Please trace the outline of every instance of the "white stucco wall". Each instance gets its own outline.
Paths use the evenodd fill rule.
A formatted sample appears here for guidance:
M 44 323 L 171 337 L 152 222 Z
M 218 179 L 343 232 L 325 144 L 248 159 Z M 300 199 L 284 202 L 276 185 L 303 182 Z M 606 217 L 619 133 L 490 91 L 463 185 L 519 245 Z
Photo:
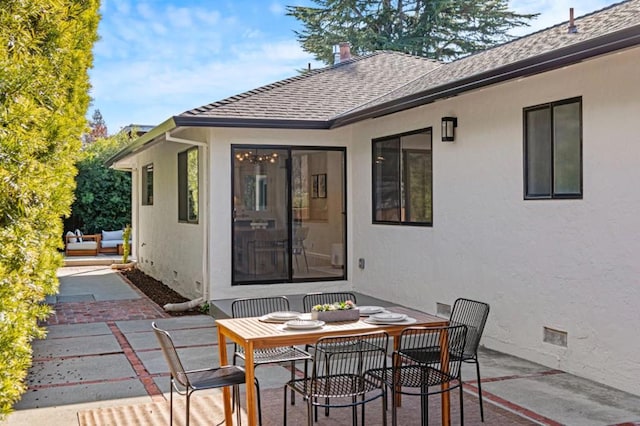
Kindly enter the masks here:
M 350 289 L 428 312 L 436 312 L 436 303 L 452 304 L 458 296 L 490 302 L 491 310 L 483 341 L 485 346 L 557 368 L 640 395 L 640 341 L 635 336 L 635 326 L 640 323 L 640 264 L 636 259 L 640 249 L 640 197 L 638 192 L 640 149 L 637 122 L 640 115 L 640 48 L 540 75 L 484 89 L 403 112 L 329 131 L 206 129 L 176 134 L 208 142 L 209 147 L 201 150 L 208 164 L 201 163 L 201 189 L 207 188 L 208 206 L 201 198 L 201 212 L 208 211 L 208 223 L 184 224 L 177 222 L 177 153 L 187 146 L 168 142 L 156 145 L 136 156 L 137 167 L 154 162 L 154 206 L 138 206 L 137 255 L 142 269 L 190 297 L 200 296 L 208 278 L 209 299 L 216 299 Z M 231 144 L 250 144 L 347 147 L 347 281 L 231 286 Z M 583 200 L 523 200 L 523 107 L 581 96 L 583 103 Z M 430 228 L 371 224 L 371 139 L 429 127 L 433 128 L 434 225 Z M 440 143 L 440 117 L 459 117 L 455 143 Z M 567 348 L 542 342 L 543 326 L 567 332 Z M 203 274 L 203 252 L 208 260 L 207 278 Z M 358 269 L 358 258 L 366 259 L 365 270 Z M 209 233 L 208 247 L 203 238 Z
M 210 274 L 211 299 L 225 299 L 238 297 L 299 294 L 315 291 L 326 291 L 350 289 L 350 283 L 344 280 L 315 283 L 294 283 L 259 285 L 243 285 L 231 286 L 231 261 L 232 251 L 231 239 L 232 211 L 231 180 L 231 145 L 240 144 L 342 147 L 348 146 L 350 133 L 349 129 L 339 129 L 331 131 L 309 131 L 261 129 L 257 130 L 237 129 L 218 129 L 209 130 L 211 175 L 210 196 L 210 263 L 211 267 Z M 347 222 L 350 221 L 351 213 L 347 210 Z
M 138 261 L 138 266 L 141 270 L 168 285 L 186 297 L 193 298 L 202 296 L 204 283 L 202 263 L 203 255 L 204 227 L 202 219 L 198 224 L 178 222 L 177 154 L 191 147 L 189 145 L 174 143 L 164 143 L 153 146 L 136 157 L 137 167 L 133 173 L 135 177 L 134 182 L 137 194 L 141 194 L 139 173 L 143 166 L 153 162 L 154 170 L 154 194 L 153 205 L 143 207 L 138 200 L 134 212 L 134 226 L 137 225 L 134 253 Z M 200 188 L 203 188 L 204 177 L 201 171 L 200 176 Z M 200 158 L 200 171 L 203 167 L 202 156 Z M 200 208 L 202 212 L 202 199 Z
M 356 212 L 351 228 L 352 239 L 351 276 L 355 290 L 435 313 L 437 303 L 452 304 L 458 296 L 490 302 L 491 308 L 483 345 L 623 389 L 640 395 L 640 340 L 633 337 L 640 320 L 640 262 L 636 259 L 640 250 L 640 198 L 637 186 L 640 179 L 640 143 L 637 126 L 640 109 L 640 48 L 526 79 L 488 88 L 397 114 L 353 125 L 351 209 Z M 523 108 L 582 95 L 583 107 L 583 200 L 523 200 Z M 431 126 L 434 130 L 433 166 L 434 224 L 432 228 L 379 225 L 371 224 L 371 139 Z M 449 115 L 459 117 L 455 143 L 440 142 L 440 117 Z M 567 332 L 567 348 L 543 342 L 543 326 Z M 357 269 L 357 258 L 366 258 L 366 270 Z

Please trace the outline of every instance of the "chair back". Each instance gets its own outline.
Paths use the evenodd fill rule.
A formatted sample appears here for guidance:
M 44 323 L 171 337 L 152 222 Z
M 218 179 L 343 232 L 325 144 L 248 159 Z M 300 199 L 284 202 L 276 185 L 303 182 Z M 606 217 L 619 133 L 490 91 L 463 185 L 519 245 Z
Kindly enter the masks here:
M 457 325 L 463 324 L 467 326 L 467 330 L 466 345 L 464 351 L 464 357 L 467 359 L 476 357 L 479 345 L 488 316 L 490 307 L 487 303 L 477 301 L 463 298 L 458 298 L 454 303 L 450 319 L 450 325 Z
M 169 367 L 171 375 L 177 383 L 186 388 L 191 387 L 188 377 L 178 355 L 171 337 L 168 332 L 162 329 L 158 328 L 155 322 L 152 322 L 152 327 L 160 345 L 164 357 Z
M 304 312 L 311 312 L 313 306 L 317 305 L 326 304 L 331 304 L 335 302 L 342 302 L 347 300 L 351 300 L 355 304 L 357 304 L 356 295 L 350 292 L 317 292 L 313 293 L 309 293 L 303 296 L 303 308 Z
M 394 355 L 394 367 L 405 368 L 403 374 L 416 376 L 412 378 L 408 377 L 403 379 L 407 382 L 419 386 L 425 385 L 432 386 L 460 379 L 462 358 L 467 330 L 466 325 L 451 325 L 439 327 L 407 327 L 401 334 L 400 349 Z M 446 347 L 449 351 L 442 351 Z
M 260 316 L 279 311 L 286 311 L 290 310 L 289 305 L 289 300 L 284 296 L 274 296 L 276 297 L 248 298 L 237 299 L 232 302 L 231 310 L 233 318 L 239 318 Z
M 293 239 L 294 245 L 302 245 L 305 239 L 308 237 L 309 229 L 308 227 L 297 227 L 294 232 Z
M 389 337 L 385 331 L 357 335 L 325 337 L 319 339 L 314 346 L 315 353 L 323 355 L 314 357 L 312 370 L 311 387 L 311 395 L 332 397 L 341 397 L 363 395 L 375 389 L 379 389 L 384 386 L 383 381 L 365 374 L 370 370 L 386 368 L 388 343 Z

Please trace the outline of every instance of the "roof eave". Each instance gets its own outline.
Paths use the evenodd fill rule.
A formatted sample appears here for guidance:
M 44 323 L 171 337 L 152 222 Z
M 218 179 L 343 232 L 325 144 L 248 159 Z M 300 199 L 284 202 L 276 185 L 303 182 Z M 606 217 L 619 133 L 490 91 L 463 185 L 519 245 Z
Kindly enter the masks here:
M 640 24 L 617 32 L 605 35 L 520 61 L 513 63 L 462 79 L 377 105 L 358 111 L 335 117 L 330 128 L 340 127 L 367 119 L 374 118 L 406 110 L 442 99 L 455 96 L 468 91 L 515 79 L 542 73 L 580 62 L 601 55 L 636 46 L 640 43 Z
M 175 117 L 171 117 L 159 125 L 151 129 L 150 131 L 135 139 L 124 148 L 105 161 L 105 167 L 111 167 L 116 163 L 121 161 L 134 154 L 141 149 L 150 144 L 157 138 L 164 135 L 167 132 L 176 128 L 176 124 L 174 120 Z
M 274 129 L 303 129 L 307 130 L 330 129 L 330 122 L 325 120 L 306 120 L 284 119 L 268 119 L 225 117 L 187 116 L 182 115 L 173 117 L 177 127 L 214 127 L 237 128 L 251 128 Z

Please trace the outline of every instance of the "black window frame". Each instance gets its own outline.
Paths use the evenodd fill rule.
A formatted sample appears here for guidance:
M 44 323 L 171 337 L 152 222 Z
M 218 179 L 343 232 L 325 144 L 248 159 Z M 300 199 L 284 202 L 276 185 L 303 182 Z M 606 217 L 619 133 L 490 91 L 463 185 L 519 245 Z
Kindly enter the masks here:
M 177 159 L 178 159 L 177 175 L 178 179 L 178 222 L 182 223 L 197 224 L 199 223 L 199 202 L 200 172 L 199 168 L 200 160 L 200 153 L 198 148 L 196 145 L 178 153 Z M 188 186 L 189 182 L 189 164 L 188 160 L 190 151 L 191 152 L 195 150 L 198 154 L 196 169 L 197 167 L 197 179 L 198 191 L 196 202 L 196 214 L 194 218 L 191 218 L 189 214 L 189 190 Z
M 154 163 L 150 163 L 142 166 L 141 181 L 141 187 L 142 191 L 141 198 L 141 205 L 146 206 L 153 205 L 154 173 Z
M 525 200 L 575 199 L 582 199 L 584 195 L 583 184 L 584 184 L 583 173 L 583 107 L 582 96 L 579 96 L 523 108 L 523 195 Z M 556 193 L 554 187 L 555 172 L 554 155 L 554 146 L 555 142 L 554 131 L 555 118 L 554 113 L 554 107 L 578 103 L 579 135 L 579 193 Z M 550 147 L 550 177 L 549 175 L 550 189 L 549 194 L 533 194 L 529 193 L 529 176 L 528 139 L 528 112 L 548 110 L 550 117 L 549 129 Z
M 433 201 L 433 147 L 434 143 L 433 134 L 433 126 L 420 129 L 372 139 L 372 155 L 371 159 L 372 169 L 372 185 L 371 189 L 372 197 L 371 215 L 373 224 L 405 226 L 409 226 L 432 227 L 434 214 Z M 377 175 L 376 164 L 378 160 L 376 150 L 376 144 L 396 139 L 399 141 L 398 156 L 399 160 L 398 165 L 400 169 L 398 172 L 398 199 L 401 203 L 402 191 L 400 188 L 407 179 L 405 167 L 406 158 L 403 153 L 415 150 L 407 149 L 403 150 L 401 145 L 403 137 L 423 133 L 429 133 L 431 137 L 431 146 L 430 148 L 431 160 L 430 180 L 429 184 L 431 189 L 430 197 L 431 211 L 431 221 L 409 221 L 403 220 L 400 216 L 399 220 L 381 220 L 376 218 L 376 207 L 378 203 L 376 192 L 376 181 Z

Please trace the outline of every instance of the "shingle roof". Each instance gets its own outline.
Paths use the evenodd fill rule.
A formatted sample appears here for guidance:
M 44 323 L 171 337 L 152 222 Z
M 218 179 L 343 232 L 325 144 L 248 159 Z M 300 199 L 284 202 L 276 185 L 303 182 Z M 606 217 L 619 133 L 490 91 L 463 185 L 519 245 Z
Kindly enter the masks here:
M 431 70 L 441 66 L 439 62 L 392 51 L 380 51 L 372 54 L 352 59 L 333 66 L 316 70 L 268 85 L 216 102 L 184 112 L 179 117 L 268 119 L 273 120 L 314 120 L 327 121 L 338 115 L 390 92 Z
M 284 80 L 188 111 L 170 118 L 133 142 L 106 162 L 108 166 L 130 155 L 176 127 L 187 126 L 212 126 L 298 128 L 333 128 L 369 118 L 400 111 L 477 88 L 554 69 L 599 55 L 640 45 L 640 0 L 628 0 L 575 19 L 576 33 L 568 33 L 568 21 L 470 56 L 445 64 L 396 52 L 378 52 Z
M 625 29 L 640 25 L 640 0 L 631 0 L 611 5 L 603 9 L 575 19 L 576 32 L 569 34 L 567 21 L 495 47 L 448 63 L 397 89 L 371 102 L 360 106 L 349 113 L 353 113 L 379 105 L 440 87 L 450 85 L 465 79 L 471 79 L 481 74 L 565 48 Z

